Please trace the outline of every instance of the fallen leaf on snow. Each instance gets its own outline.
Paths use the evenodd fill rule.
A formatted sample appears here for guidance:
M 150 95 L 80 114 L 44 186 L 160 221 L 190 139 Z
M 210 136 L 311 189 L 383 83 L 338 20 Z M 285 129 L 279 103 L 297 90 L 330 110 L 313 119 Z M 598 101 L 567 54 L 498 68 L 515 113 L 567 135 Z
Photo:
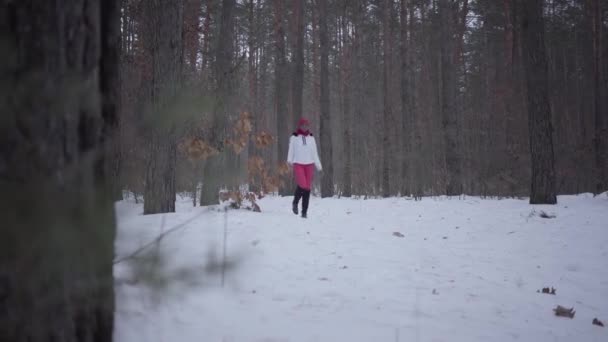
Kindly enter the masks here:
M 564 317 L 573 318 L 575 314 L 575 310 L 572 308 L 566 308 L 560 305 L 559 305 L 554 309 L 553 310 L 556 316 Z
M 598 325 L 596 326 L 604 327 L 604 326 L 603 322 L 602 322 L 596 318 L 594 318 L 592 322 L 593 325 Z

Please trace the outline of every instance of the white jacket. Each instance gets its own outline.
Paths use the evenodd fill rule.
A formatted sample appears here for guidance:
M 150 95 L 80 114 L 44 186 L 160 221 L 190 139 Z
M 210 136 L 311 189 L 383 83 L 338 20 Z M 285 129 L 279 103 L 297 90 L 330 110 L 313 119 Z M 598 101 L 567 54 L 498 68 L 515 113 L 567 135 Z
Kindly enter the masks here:
M 315 164 L 317 170 L 321 171 L 322 167 L 317 150 L 317 146 L 314 137 L 311 135 L 306 136 L 302 135 L 297 135 L 293 134 L 290 139 L 287 161 L 290 165 L 297 164 Z

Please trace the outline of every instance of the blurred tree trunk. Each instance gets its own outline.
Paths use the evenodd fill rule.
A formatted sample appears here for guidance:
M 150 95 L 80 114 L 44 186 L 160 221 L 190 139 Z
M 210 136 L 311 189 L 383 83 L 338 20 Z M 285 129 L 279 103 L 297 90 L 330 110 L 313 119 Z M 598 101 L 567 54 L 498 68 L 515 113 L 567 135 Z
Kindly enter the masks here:
M 318 0 L 319 26 L 320 56 L 320 149 L 321 159 L 324 169 L 321 181 L 321 197 L 331 197 L 334 195 L 333 172 L 333 160 L 331 136 L 332 131 L 331 126 L 329 77 L 329 63 L 328 56 L 330 47 L 328 36 L 327 13 L 327 0 Z
M 181 86 L 182 61 L 182 45 L 183 5 L 181 0 L 148 0 L 143 3 L 144 9 L 144 22 L 145 28 L 143 40 L 151 60 L 151 81 L 146 85 L 148 90 L 147 125 L 145 133 L 147 153 L 145 174 L 144 205 L 144 214 L 175 212 L 175 178 L 177 143 L 176 132 L 177 128 L 173 120 L 175 107 L 175 101 Z
M 108 157 L 117 122 L 118 60 L 120 45 L 120 8 L 118 0 L 90 1 L 74 0 L 58 6 L 54 2 L 25 0 L 0 4 L 0 74 L 5 75 L 0 82 L 0 101 L 3 111 L 0 128 L 0 205 L 3 209 L 3 227 L 0 234 L 0 341 L 25 341 L 108 342 L 112 341 L 114 308 L 113 271 L 115 221 L 111 185 L 108 180 L 112 175 Z M 71 33 L 69 41 L 65 35 L 66 31 Z
M 229 149 L 224 147 L 224 141 L 227 137 L 227 132 L 230 116 L 234 108 L 233 103 L 235 81 L 233 61 L 234 57 L 233 43 L 234 35 L 234 10 L 236 6 L 236 0 L 222 0 L 219 34 L 217 42 L 214 72 L 216 97 L 213 113 L 213 120 L 210 140 L 212 145 L 221 151 L 220 155 L 213 156 L 206 160 L 204 170 L 203 185 L 201 193 L 200 206 L 218 204 L 218 194 L 221 186 L 233 185 L 236 173 L 235 166 L 235 157 Z
M 556 204 L 555 180 L 552 119 L 548 95 L 548 71 L 544 37 L 543 0 L 519 0 L 523 2 L 522 6 L 523 14 L 521 23 L 523 40 L 523 50 L 525 73 L 527 88 L 527 102 L 528 106 L 530 145 L 532 164 L 532 178 L 530 198 L 530 204 Z

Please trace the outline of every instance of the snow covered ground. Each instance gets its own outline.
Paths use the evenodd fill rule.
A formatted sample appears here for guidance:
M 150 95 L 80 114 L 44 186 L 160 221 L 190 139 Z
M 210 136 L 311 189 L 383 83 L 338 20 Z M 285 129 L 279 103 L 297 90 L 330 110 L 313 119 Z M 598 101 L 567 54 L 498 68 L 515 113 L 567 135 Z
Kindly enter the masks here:
M 159 249 L 165 257 L 155 264 L 173 278 L 160 292 L 151 290 L 149 284 L 134 275 L 129 262 L 120 262 L 115 266 L 116 284 L 115 342 L 194 341 L 608 341 L 608 329 L 591 324 L 595 317 L 608 324 L 608 195 L 594 198 L 590 195 L 560 196 L 557 206 L 531 206 L 524 200 L 489 200 L 472 197 L 463 199 L 425 198 L 420 201 L 401 199 L 365 200 L 312 198 L 309 219 L 305 220 L 290 213 L 290 198 L 269 197 L 261 201 L 262 213 L 230 210 L 226 215 L 217 208 L 193 208 L 188 200 L 180 200 L 176 214 L 142 216 L 142 206 L 126 200 L 117 204 L 119 230 L 116 244 L 118 257 L 127 255 L 165 231 L 187 222 L 161 240 Z M 211 272 L 210 259 L 221 259 L 225 222 L 227 229 L 227 259 L 237 265 L 226 273 L 223 288 L 220 271 Z M 552 310 L 558 304 L 576 309 L 575 319 L 555 317 Z M 536 293 L 544 287 L 555 287 L 556 295 Z M 540 218 L 541 210 L 556 218 Z

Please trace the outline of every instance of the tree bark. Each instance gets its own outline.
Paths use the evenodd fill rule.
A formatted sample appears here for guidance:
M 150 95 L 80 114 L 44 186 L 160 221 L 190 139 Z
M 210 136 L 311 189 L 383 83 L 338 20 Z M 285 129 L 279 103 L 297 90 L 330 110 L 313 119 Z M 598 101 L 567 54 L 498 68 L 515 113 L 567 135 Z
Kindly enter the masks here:
M 543 0 L 521 0 L 523 12 L 522 25 L 524 65 L 527 89 L 528 119 L 530 142 L 530 147 L 532 162 L 532 177 L 530 199 L 530 204 L 556 204 L 553 140 L 552 136 L 553 132 L 548 92 L 548 72 L 544 38 L 544 23 L 542 14 L 543 6 Z
M 25 0 L 0 4 L 0 73 L 5 76 L 0 80 L 0 87 L 11 90 L 0 92 L 0 105 L 3 109 L 0 126 L 0 206 L 4 208 L 3 225 L 0 234 L 0 341 L 25 341 L 108 342 L 112 340 L 114 306 L 113 273 L 115 222 L 112 195 L 109 182 L 108 154 L 117 120 L 118 63 L 120 14 L 117 0 L 61 2 L 60 6 L 53 2 Z M 71 32 L 70 39 L 66 39 L 65 32 Z

